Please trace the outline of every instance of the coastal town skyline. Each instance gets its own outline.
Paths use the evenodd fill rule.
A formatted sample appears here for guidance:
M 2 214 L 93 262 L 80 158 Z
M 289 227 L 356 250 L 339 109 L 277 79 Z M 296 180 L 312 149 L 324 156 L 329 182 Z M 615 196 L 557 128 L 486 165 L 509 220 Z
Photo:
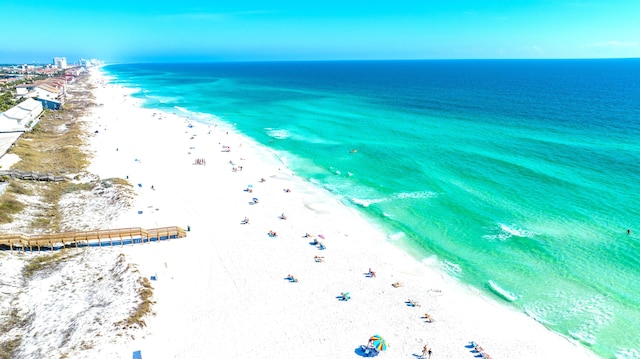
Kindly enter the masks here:
M 640 9 L 640 4 L 631 0 L 619 0 L 603 3 L 591 1 L 520 1 L 507 4 L 495 1 L 479 2 L 459 0 L 445 4 L 413 1 L 398 3 L 371 2 L 350 4 L 327 1 L 320 4 L 303 4 L 287 1 L 268 2 L 251 1 L 240 4 L 200 3 L 189 0 L 179 2 L 157 1 L 152 6 L 116 0 L 108 3 L 30 3 L 11 1 L 3 6 L 4 20 L 0 26 L 4 34 L 20 29 L 20 36 L 6 37 L 0 50 L 0 63 L 49 63 L 53 56 L 65 56 L 71 60 L 86 57 L 102 59 L 106 62 L 235 61 L 418 59 L 490 59 L 617 58 L 640 57 L 640 36 L 634 16 Z M 55 41 L 25 41 L 40 37 L 55 28 Z

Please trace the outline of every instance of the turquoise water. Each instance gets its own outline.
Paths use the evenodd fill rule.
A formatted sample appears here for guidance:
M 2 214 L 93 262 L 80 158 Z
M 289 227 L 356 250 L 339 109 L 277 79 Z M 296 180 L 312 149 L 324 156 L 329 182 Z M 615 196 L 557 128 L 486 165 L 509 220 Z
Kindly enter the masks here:
M 530 315 L 558 333 L 577 340 L 604 358 L 640 358 L 640 196 L 640 59 L 621 60 L 566 60 L 315 62 L 111 65 L 104 69 L 121 84 L 141 89 L 135 96 L 144 99 L 147 107 L 189 114 L 204 122 L 216 116 L 266 146 L 278 151 L 298 175 L 326 189 L 382 226 L 396 244 L 419 259 L 435 256 L 449 274 Z

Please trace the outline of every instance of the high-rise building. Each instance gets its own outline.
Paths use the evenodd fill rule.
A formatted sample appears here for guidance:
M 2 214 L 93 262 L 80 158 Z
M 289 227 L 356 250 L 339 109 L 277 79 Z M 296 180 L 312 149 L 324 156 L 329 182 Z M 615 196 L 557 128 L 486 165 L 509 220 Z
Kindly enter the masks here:
M 64 69 L 68 67 L 66 57 L 54 57 L 54 66 L 60 69 Z

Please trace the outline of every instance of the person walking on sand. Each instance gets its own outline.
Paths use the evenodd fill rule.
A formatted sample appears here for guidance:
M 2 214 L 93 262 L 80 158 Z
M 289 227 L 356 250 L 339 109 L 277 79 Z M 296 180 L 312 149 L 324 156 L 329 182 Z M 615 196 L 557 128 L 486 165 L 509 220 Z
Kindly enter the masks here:
M 427 345 L 424 345 L 422 351 L 422 357 L 425 358 L 427 356 L 428 352 L 428 350 Z

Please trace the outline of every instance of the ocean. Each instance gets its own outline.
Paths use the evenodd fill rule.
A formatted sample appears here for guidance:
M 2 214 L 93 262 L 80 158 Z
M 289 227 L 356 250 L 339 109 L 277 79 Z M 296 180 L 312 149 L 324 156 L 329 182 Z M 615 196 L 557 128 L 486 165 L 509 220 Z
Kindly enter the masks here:
M 559 334 L 576 340 L 603 358 L 640 358 L 640 81 L 640 59 L 609 59 L 605 60 L 478 60 L 277 62 L 151 64 L 117 64 L 103 68 L 115 83 L 140 90 L 134 96 L 143 100 L 145 107 L 184 114 L 200 122 L 222 121 L 275 152 L 298 176 L 328 191 L 385 230 L 390 241 L 423 262 L 444 271 L 463 284 L 476 288 L 507 306 L 523 312 Z

